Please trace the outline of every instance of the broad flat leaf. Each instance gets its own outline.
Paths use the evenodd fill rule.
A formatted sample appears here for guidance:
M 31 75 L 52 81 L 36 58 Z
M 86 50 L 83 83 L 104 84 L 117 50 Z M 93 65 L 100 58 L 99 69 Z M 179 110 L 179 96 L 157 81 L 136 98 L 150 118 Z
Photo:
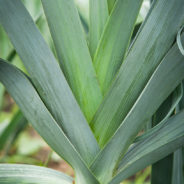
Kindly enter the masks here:
M 119 68 L 122 63 L 122 61 L 125 56 L 133 30 L 141 5 L 143 0 L 117 0 L 115 4 L 115 6 L 108 20 L 103 33 L 96 52 L 94 58 L 94 63 L 97 74 L 98 79 L 103 92 L 104 93 L 105 93 L 112 81 Z M 131 12 L 131 17 L 130 15 Z
M 11 183 L 18 184 L 52 184 L 50 183 L 59 184 L 72 184 L 73 180 L 72 178 L 68 176 L 63 173 L 56 171 L 55 170 L 42 167 L 34 166 L 30 165 L 12 164 L 0 164 L 0 183 L 5 184 L 3 183 L 9 184 L 13 184 Z
M 153 132 L 149 137 L 133 145 L 127 153 L 122 160 L 118 169 L 118 174 L 113 178 L 111 182 L 108 183 L 112 184 L 116 184 L 121 181 L 137 172 L 138 171 L 145 168 L 147 166 L 161 159 L 171 153 L 184 144 L 184 111 L 182 111 L 182 112 L 174 116 L 168 120 L 164 122 L 164 126 L 160 126 L 160 128 L 157 132 Z
M 182 184 L 184 183 L 183 174 L 183 159 L 182 148 L 179 149 L 174 152 L 173 160 L 172 179 L 172 184 Z
M 1 60 L 0 61 L 0 80 L 5 86 L 10 95 L 14 98 L 15 101 L 25 116 L 35 129 L 43 138 L 54 151 L 68 162 L 74 169 L 76 173 L 76 177 L 83 183 L 86 181 L 91 184 L 98 184 L 97 180 L 96 180 L 87 167 L 72 144 L 66 136 L 64 132 L 58 125 L 48 110 L 30 81 L 22 72 L 11 65 Z M 88 144 L 91 142 L 89 140 Z
M 54 42 L 60 64 L 67 80 L 77 100 L 87 119 L 90 121 L 97 109 L 99 105 L 102 100 L 102 96 L 99 85 L 97 80 L 95 71 L 93 67 L 91 58 L 87 44 L 78 13 L 73 0 L 55 0 L 54 3 L 49 0 L 42 0 L 43 7 L 45 12 Z
M 102 183 L 106 183 L 113 174 L 113 172 L 117 165 L 119 159 L 126 153 L 127 149 L 143 126 L 152 116 L 162 103 L 177 86 L 181 82 L 184 77 L 184 58 L 181 54 L 176 44 L 174 44 L 157 68 L 151 77 L 144 89 L 140 95 L 132 108 L 116 132 L 111 139 L 99 154 L 93 163 L 91 167 L 94 173 L 97 177 Z M 184 41 L 184 34 L 182 38 L 182 44 Z
M 56 121 L 57 123 L 63 130 L 74 146 L 81 155 L 84 160 L 89 164 L 96 155 L 99 150 L 98 145 L 87 122 L 78 105 L 68 85 L 60 68 L 58 63 L 36 27 L 30 16 L 23 5 L 20 0 L 0 0 L 0 21 L 5 29 L 15 48 L 17 52 L 21 58 L 39 94 Z
M 102 148 L 118 128 L 122 121 L 130 110 L 133 105 L 143 89 L 145 85 L 165 54 L 171 46 L 176 37 L 177 32 L 179 28 L 183 22 L 184 18 L 184 5 L 183 0 L 176 0 L 169 3 L 167 0 L 160 1 L 156 1 L 151 10 L 151 12 L 143 25 L 130 50 L 129 51 L 128 55 L 123 63 L 117 76 L 106 95 L 101 106 L 99 108 L 91 124 L 92 128 L 99 143 Z
M 6 146 L 8 145 L 6 144 L 11 144 L 15 139 L 18 133 L 19 132 L 24 129 L 27 124 L 27 120 L 26 119 L 20 111 L 18 111 L 14 116 L 13 118 L 8 125 L 3 131 L 2 133 L 1 131 L 0 138 L 0 150 L 1 150 Z
M 89 0 L 89 16 L 90 20 L 89 38 L 89 48 L 92 58 L 93 58 L 98 44 L 101 37 L 102 32 L 103 34 L 104 27 L 109 16 L 108 9 L 108 7 L 107 0 Z

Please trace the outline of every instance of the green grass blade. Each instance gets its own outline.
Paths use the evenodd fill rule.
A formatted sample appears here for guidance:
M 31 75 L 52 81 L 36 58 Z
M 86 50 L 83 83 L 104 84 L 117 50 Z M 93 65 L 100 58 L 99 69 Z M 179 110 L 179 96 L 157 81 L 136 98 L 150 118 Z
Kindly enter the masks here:
M 24 129 L 27 124 L 27 120 L 26 119 L 20 111 L 18 111 L 14 116 L 13 118 L 7 126 L 0 135 L 0 150 L 1 150 L 6 147 L 10 145 L 15 139 L 18 133 Z
M 173 164 L 173 168 L 172 172 L 173 170 L 172 177 L 172 184 L 182 184 L 184 183 L 183 174 L 183 159 L 182 148 L 179 149 L 174 152 Z
M 175 43 L 168 53 L 163 59 L 151 77 L 146 86 L 135 103 L 131 110 L 126 117 L 116 132 L 111 139 L 103 149 L 97 157 L 91 167 L 96 176 L 103 182 L 108 180 L 113 174 L 114 169 L 115 169 L 119 159 L 124 155 L 127 149 L 143 126 L 152 116 L 154 114 L 161 104 L 177 86 L 181 82 L 184 77 L 184 72 L 183 74 L 184 66 L 183 57 L 180 52 L 176 44 Z M 184 43 L 184 34 L 182 40 Z
M 108 20 L 106 25 L 101 39 L 94 57 L 94 63 L 97 74 L 103 93 L 105 93 L 112 81 L 119 68 L 126 53 L 134 27 L 142 2 L 142 0 L 136 0 L 138 1 L 130 0 L 117 0 L 117 1 L 113 10 Z M 130 15 L 131 12 L 131 17 Z
M 82 184 L 87 180 L 87 183 L 94 184 L 98 183 L 86 166 L 76 150 L 72 144 L 66 136 L 64 132 L 58 125 L 40 98 L 37 92 L 34 88 L 30 80 L 19 70 L 4 61 L 0 60 L 0 80 L 5 86 L 10 95 L 12 96 L 17 104 L 20 108 L 23 113 L 28 120 L 33 126 L 36 130 L 43 138 L 54 151 L 68 162 L 74 169 L 77 175 L 80 179 Z M 90 140 L 88 140 L 88 144 L 90 144 Z
M 183 22 L 184 16 L 184 4 L 182 0 L 178 0 L 170 2 L 169 4 L 167 0 L 160 1 L 156 1 L 146 21 L 143 25 L 139 34 L 130 50 L 128 55 L 126 59 L 122 65 L 118 74 L 112 84 L 104 99 L 102 104 L 96 114 L 91 124 L 96 137 L 101 147 L 105 145 L 105 144 L 117 129 L 137 99 L 149 78 L 164 56 L 173 43 L 175 39 L 177 32 L 179 28 Z
M 89 49 L 92 57 L 93 59 L 98 44 L 104 29 L 104 27 L 109 16 L 108 9 L 108 7 L 107 0 L 89 0 L 89 15 L 90 21 L 89 38 Z
M 0 22 L 4 27 L 10 38 L 17 52 L 21 58 L 38 92 L 41 97 L 58 124 L 62 128 L 69 138 L 72 143 L 79 152 L 84 160 L 89 164 L 99 150 L 98 145 L 91 130 L 78 105 L 68 85 L 60 68 L 58 63 L 36 27 L 30 16 L 27 12 L 25 8 L 19 0 L 0 0 Z
M 0 183 L 13 184 L 11 183 L 18 184 L 22 183 L 27 184 L 52 184 L 50 183 L 59 184 L 72 184 L 73 180 L 72 178 L 68 176 L 63 173 L 56 171 L 55 170 L 42 167 L 29 165 L 13 164 L 0 164 Z
M 183 127 L 184 119 L 184 111 L 181 112 L 168 120 L 169 121 L 165 121 L 164 126 L 161 127 L 157 132 L 153 132 L 153 134 L 149 137 L 137 143 L 131 148 L 130 149 L 122 160 L 118 170 L 118 173 L 109 184 L 116 184 L 121 181 L 137 172 L 138 171 L 145 168 L 147 166 L 161 159 L 171 153 L 184 144 L 184 125 Z
M 54 41 L 55 46 L 60 63 L 66 78 L 77 100 L 87 119 L 90 121 L 97 109 L 99 105 L 102 100 L 102 96 L 94 68 L 92 64 L 92 61 L 82 27 L 78 13 L 73 0 L 57 0 L 53 3 L 52 1 L 48 0 L 42 0 L 43 7 L 46 15 L 51 32 L 52 37 Z
M 112 10 L 115 4 L 115 2 L 118 0 L 107 0 L 108 4 L 109 13 L 111 13 Z

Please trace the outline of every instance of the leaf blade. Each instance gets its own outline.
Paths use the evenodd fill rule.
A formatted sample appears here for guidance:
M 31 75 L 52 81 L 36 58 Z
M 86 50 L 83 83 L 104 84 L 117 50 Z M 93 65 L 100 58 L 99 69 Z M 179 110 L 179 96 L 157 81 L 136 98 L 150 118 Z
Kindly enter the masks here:
M 26 119 L 20 111 L 18 111 L 14 116 L 13 118 L 7 126 L 0 135 L 0 150 L 2 150 L 5 146 L 8 142 L 8 144 L 14 141 L 15 138 L 17 133 L 23 130 L 27 124 L 28 123 Z
M 161 104 L 177 86 L 181 82 L 184 77 L 183 71 L 184 67 L 183 57 L 179 51 L 176 44 L 174 45 L 163 59 L 148 82 L 146 86 L 139 97 L 134 105 L 131 110 L 123 121 L 121 125 L 107 144 L 98 155 L 93 163 L 91 167 L 92 170 L 99 179 L 101 181 L 106 181 L 108 177 L 112 176 L 117 164 L 119 160 L 125 153 L 128 147 L 132 142 L 144 124 L 150 119 L 157 109 Z M 109 170 L 104 173 L 104 169 L 108 169 Z M 182 43 L 184 40 L 184 34 L 182 39 Z M 152 102 L 152 106 L 147 102 Z M 115 152 L 111 150 L 117 150 Z M 162 82 L 164 78 L 164 83 Z M 175 61 L 173 64 L 173 60 Z
M 94 63 L 100 85 L 102 89 L 103 94 L 105 93 L 112 81 L 119 68 L 122 63 L 123 57 L 124 59 L 129 44 L 130 38 L 133 32 L 134 25 L 136 21 L 142 2 L 142 0 L 132 1 L 134 0 L 117 0 L 115 4 L 114 8 L 108 20 L 103 33 L 96 52 L 94 58 Z M 131 16 L 129 16 L 129 15 L 131 11 Z
M 139 170 L 144 168 L 149 165 L 157 161 L 171 153 L 181 146 L 183 145 L 184 134 L 183 131 L 183 121 L 184 111 L 182 111 L 182 112 L 171 118 L 167 121 L 165 121 L 164 126 L 163 126 L 156 132 L 155 132 L 147 138 L 137 143 L 129 150 L 124 158 L 123 158 L 119 167 L 119 171 L 118 173 L 110 183 L 113 184 L 126 178 L 130 176 Z
M 182 184 L 184 182 L 183 175 L 183 159 L 182 148 L 179 149 L 174 152 L 173 164 L 173 168 L 172 172 L 173 170 L 172 177 L 172 184 Z
M 52 148 L 73 167 L 75 171 L 77 176 L 82 180 L 87 180 L 89 183 L 94 184 L 92 183 L 99 184 L 95 178 L 79 155 L 75 148 L 66 136 L 66 135 L 56 122 L 53 117 L 48 110 L 30 81 L 22 72 L 11 65 L 7 63 L 0 59 L 0 80 L 4 85 L 9 93 L 14 99 L 27 119 L 48 144 Z
M 44 183 L 48 184 L 53 182 L 57 184 L 61 183 L 62 182 L 64 184 L 72 184 L 73 179 L 63 173 L 50 169 L 42 167 L 34 166 L 30 165 L 12 164 L 0 164 L 0 182 L 3 183 L 18 183 L 16 184 L 23 182 L 28 184 L 32 183 L 37 184 L 44 184 Z
M 180 84 L 176 89 L 162 104 L 153 116 L 152 121 L 152 126 L 156 126 L 158 123 L 160 127 L 164 122 L 164 120 L 166 120 L 172 115 L 173 115 L 175 109 L 179 103 L 181 99 L 183 94 L 182 85 Z M 173 157 L 173 153 L 171 153 L 171 154 L 155 163 L 152 165 L 151 176 L 151 184 L 161 184 L 165 182 L 166 183 L 171 184 L 172 178 Z M 150 134 L 152 131 L 152 129 L 150 129 Z M 151 135 L 147 135 L 148 137 Z
M 112 10 L 115 4 L 116 0 L 107 0 L 108 4 L 109 13 L 111 13 Z
M 102 148 L 105 145 L 109 139 L 117 129 L 122 121 L 125 117 L 135 102 L 145 85 L 149 78 L 164 56 L 173 43 L 178 30 L 181 25 L 183 21 L 184 13 L 184 9 L 183 5 L 182 0 L 178 0 L 169 4 L 166 0 L 162 1 L 156 1 L 153 5 L 149 14 L 149 16 L 141 29 L 141 31 L 138 35 L 118 73 L 110 88 L 105 96 L 103 101 L 91 123 L 92 128 L 99 143 Z M 163 16 L 161 16 L 165 7 L 167 9 Z M 114 104 L 112 109 L 111 104 Z M 179 21 L 173 21 L 177 19 Z M 168 21 L 168 16 L 170 18 Z M 164 43 L 164 46 L 161 45 Z
M 73 95 L 55 58 L 53 54 L 45 42 L 25 8 L 19 0 L 0 0 L 1 5 L 0 8 L 0 21 L 8 34 L 14 46 L 22 60 L 28 72 L 42 99 L 53 115 L 56 121 L 59 125 L 66 133 L 72 143 L 75 147 L 80 153 L 83 159 L 89 164 L 93 158 L 99 150 L 97 142 L 95 138 Z M 92 143 L 88 145 L 88 141 Z
M 107 0 L 100 0 L 102 1 L 96 0 L 89 0 L 89 13 L 90 21 L 89 38 L 89 48 L 92 58 L 93 58 L 98 44 L 105 26 L 107 20 L 109 16 L 108 9 L 108 7 Z
M 84 34 L 78 13 L 73 0 L 67 0 L 69 1 L 61 0 L 56 0 L 54 4 L 51 0 L 42 0 L 43 7 L 46 15 L 51 32 L 55 45 L 60 64 L 74 94 L 81 108 L 86 116 L 86 118 L 90 121 L 97 109 L 99 105 L 102 100 L 102 96 L 100 88 L 97 80 L 95 71 L 92 64 L 92 61 L 85 38 Z

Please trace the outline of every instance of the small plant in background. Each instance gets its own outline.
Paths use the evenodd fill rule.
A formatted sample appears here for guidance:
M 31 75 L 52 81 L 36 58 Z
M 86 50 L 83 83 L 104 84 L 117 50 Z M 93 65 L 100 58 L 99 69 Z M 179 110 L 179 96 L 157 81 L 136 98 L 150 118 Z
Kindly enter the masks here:
M 54 151 L 71 165 L 75 172 L 75 178 L 71 178 L 59 172 L 45 168 L 25 165 L 0 164 L 0 183 L 55 183 L 70 184 L 74 182 L 78 184 L 117 184 L 133 174 L 149 165 L 154 164 L 152 168 L 152 184 L 161 183 L 167 183 L 178 184 L 183 182 L 182 159 L 182 147 L 184 143 L 184 127 L 183 94 L 184 64 L 183 47 L 184 37 L 181 27 L 184 23 L 184 5 L 183 0 L 167 0 L 153 1 L 147 16 L 139 29 L 140 24 L 135 26 L 143 0 L 89 0 L 89 28 L 83 15 L 79 14 L 73 0 L 41 0 L 54 45 L 51 50 L 46 43 L 28 12 L 20 0 L 0 0 L 0 22 L 7 33 L 15 49 L 25 66 L 27 74 L 0 58 L 0 80 L 18 105 L 24 115 L 37 131 Z M 155 174 L 159 167 L 161 176 Z M 172 177 L 164 177 L 170 172 Z M 169 161 L 164 162 L 165 158 Z

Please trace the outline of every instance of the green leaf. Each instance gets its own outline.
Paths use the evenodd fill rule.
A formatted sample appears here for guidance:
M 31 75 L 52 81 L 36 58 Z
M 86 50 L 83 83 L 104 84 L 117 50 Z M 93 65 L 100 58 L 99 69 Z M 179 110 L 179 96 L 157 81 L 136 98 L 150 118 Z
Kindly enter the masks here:
M 181 34 L 184 28 L 184 26 L 182 26 L 182 27 L 178 32 L 177 37 L 177 41 L 178 47 L 183 56 L 184 56 L 184 50 L 183 46 L 181 42 Z
M 160 160 L 152 165 L 151 178 L 151 184 L 163 184 L 164 182 L 168 184 L 171 184 L 172 178 L 172 169 L 173 163 L 172 165 L 173 159 L 173 153 Z M 152 119 L 152 125 L 154 126 L 161 122 L 161 125 L 163 121 L 169 118 L 170 115 L 174 113 L 174 110 L 180 101 L 182 97 L 182 85 L 180 84 L 176 89 L 162 104 L 154 115 Z M 157 132 L 158 128 L 157 128 L 153 130 Z M 147 138 L 148 137 L 151 135 L 147 134 Z M 150 134 L 152 131 L 152 130 L 150 130 Z
M 5 86 L 10 95 L 12 96 L 19 107 L 27 119 L 33 126 L 35 129 L 43 138 L 54 151 L 68 162 L 74 169 L 76 173 L 76 177 L 83 183 L 98 184 L 97 180 L 93 176 L 72 144 L 69 140 L 64 132 L 58 125 L 40 98 L 37 92 L 34 88 L 31 82 L 22 72 L 11 65 L 5 62 L 0 59 L 0 80 Z M 88 144 L 91 142 L 88 140 Z M 89 145 L 85 145 L 86 147 Z
M 142 0 L 136 0 L 138 1 L 130 0 L 117 0 L 117 1 L 113 10 L 108 20 L 106 25 L 101 39 L 94 57 L 94 63 L 97 74 L 98 79 L 103 92 L 104 93 L 105 93 L 112 81 L 119 68 L 122 63 L 122 61 L 125 56 L 130 40 L 133 30 L 142 2 Z M 131 15 L 130 17 L 130 13 L 131 11 Z
M 98 45 L 100 39 L 104 29 L 104 27 L 109 16 L 108 9 L 108 7 L 107 0 L 89 0 L 89 13 L 90 21 L 89 38 L 89 48 L 92 58 L 93 58 Z
M 184 156 L 183 147 L 181 147 L 181 148 L 177 150 L 174 152 L 173 165 L 172 180 L 172 184 L 177 184 L 184 183 L 183 172 L 183 165 L 184 161 L 183 156 Z M 182 108 L 183 110 L 183 103 L 184 95 L 181 99 L 181 100 L 179 104 L 176 109 L 176 113 L 178 113 Z M 182 82 L 182 84 L 182 90 L 184 87 Z
M 124 157 L 121 162 L 119 166 L 117 175 L 113 178 L 111 182 L 108 183 L 112 184 L 116 184 L 121 181 L 132 175 L 138 171 L 145 168 L 147 166 L 161 159 L 171 153 L 184 144 L 184 125 L 183 127 L 184 119 L 184 111 L 182 111 L 168 120 L 164 122 L 164 126 L 161 126 L 159 130 L 157 132 L 153 132 L 150 136 L 145 139 L 140 141 L 134 145 L 130 149 Z
M 151 176 L 151 184 L 162 184 L 164 183 L 171 184 L 172 174 L 172 169 L 173 163 L 172 165 L 173 159 L 173 153 L 171 153 L 171 154 L 158 161 L 152 165 Z
M 169 118 L 172 114 L 174 111 L 176 107 L 179 103 L 183 95 L 183 88 L 181 83 L 174 91 L 162 104 L 157 111 L 153 116 L 153 126 L 157 125 L 159 123 L 164 120 Z
M 125 60 L 121 67 L 119 72 L 112 84 L 104 99 L 102 104 L 96 114 L 91 124 L 92 128 L 99 143 L 102 148 L 112 136 L 119 126 L 130 110 L 143 89 L 145 85 L 165 54 L 171 46 L 176 36 L 177 32 L 179 28 L 183 22 L 184 16 L 184 4 L 182 0 L 178 0 L 170 2 L 169 4 L 167 0 L 163 0 L 161 1 L 156 1 L 154 5 L 151 9 L 151 13 L 148 13 L 149 16 L 138 34 L 132 46 L 129 51 L 128 55 Z
M 83 28 L 86 34 L 86 40 L 88 37 L 89 27 L 87 23 L 81 13 L 79 12 L 80 19 L 83 26 Z
M 89 26 L 89 0 L 81 0 L 83 1 L 79 0 L 74 0 L 75 3 L 79 13 L 83 18 L 86 23 L 87 26 Z
M 153 128 L 148 130 L 142 135 L 137 137 L 134 142 L 135 142 L 139 141 L 148 137 L 154 132 L 158 131 L 162 125 L 163 125 L 165 120 L 166 120 L 171 116 L 182 97 L 183 93 L 182 84 L 180 84 L 174 91 L 161 105 L 156 112 L 157 113 L 153 115 L 152 122 L 154 124 L 154 127 Z M 159 122 L 159 126 L 155 126 L 156 125 L 158 124 Z
M 115 4 L 116 0 L 107 0 L 108 4 L 109 13 L 111 13 L 112 10 Z
M 3 59 L 7 58 L 7 55 L 8 57 L 10 51 L 13 49 L 12 46 L 12 45 L 6 34 L 3 29 L 1 25 L 0 26 L 0 58 L 4 58 Z
M 4 92 L 5 90 L 3 86 L 2 85 L 1 83 L 0 86 L 0 110 L 2 107 L 3 102 Z
M 18 111 L 8 125 L 3 131 L 2 133 L 1 131 L 0 138 L 0 150 L 1 150 L 6 146 L 8 145 L 6 144 L 11 144 L 15 139 L 18 133 L 25 128 L 25 125 L 27 125 L 27 121 L 23 115 L 20 111 Z
M 180 101 L 179 105 L 179 109 L 184 109 L 184 95 L 183 95 Z M 182 85 L 182 89 L 184 92 L 184 82 L 183 80 L 181 84 Z
M 142 25 L 142 22 L 140 22 L 136 24 L 133 31 L 131 39 L 131 42 L 133 42 L 138 33 L 139 33 L 141 25 Z
M 34 22 L 35 22 L 35 23 L 39 29 L 43 37 L 51 49 L 54 54 L 54 56 L 56 56 L 56 52 L 52 38 L 50 32 L 47 22 L 45 15 L 41 12 L 41 13 Z
M 78 13 L 73 0 L 57 0 L 53 3 L 52 1 L 48 0 L 42 0 L 43 7 L 45 12 L 54 42 L 58 57 L 65 76 L 68 81 L 71 88 L 77 100 L 87 119 L 90 121 L 97 109 L 99 105 L 102 100 L 102 96 L 99 85 L 97 80 L 95 71 L 93 67 L 91 57 L 89 51 L 80 20 Z
M 14 58 L 16 54 L 16 52 L 13 48 L 12 50 L 12 46 L 7 36 L 2 28 L 2 26 L 0 26 L 0 56 L 1 58 L 5 58 L 9 61 L 12 61 Z M 1 83 L 0 86 L 0 110 L 1 110 L 3 103 L 3 99 L 5 90 L 3 86 L 2 85 Z
M 38 18 L 37 17 L 41 16 L 39 15 L 42 14 L 43 14 L 43 10 L 41 6 L 41 1 L 39 0 L 40 1 L 36 0 L 29 1 L 25 0 L 21 0 L 23 3 L 25 7 L 26 7 L 30 14 L 33 18 L 34 20 Z
M 78 105 L 72 93 L 70 88 L 67 83 L 61 70 L 58 63 L 54 57 L 48 46 L 45 42 L 25 8 L 19 0 L 0 0 L 0 21 L 5 29 L 15 48 L 17 52 L 21 58 L 36 88 L 36 89 L 59 126 L 61 127 L 86 163 L 90 163 L 96 155 L 99 150 L 98 144 L 94 137 L 91 130 Z
M 3 183 L 9 184 L 13 184 L 11 183 L 18 184 L 52 184 L 50 183 L 59 184 L 72 184 L 73 180 L 72 178 L 68 176 L 63 173 L 56 171 L 55 170 L 42 167 L 34 166 L 30 165 L 12 164 L 0 164 L 0 183 L 5 184 Z
M 116 167 L 119 160 L 125 153 L 127 149 L 143 126 L 152 116 L 154 114 L 161 104 L 177 86 L 181 82 L 184 77 L 184 61 L 183 63 L 184 58 L 181 54 L 176 44 L 174 44 L 157 68 L 151 77 L 144 89 L 140 95 L 132 108 L 126 117 L 123 121 L 118 129 L 111 139 L 99 154 L 93 163 L 91 167 L 94 173 L 101 182 L 104 183 L 113 175 L 113 172 Z M 181 41 L 184 42 L 184 34 Z
M 173 164 L 173 168 L 172 172 L 173 170 L 172 177 L 172 184 L 182 184 L 184 183 L 183 174 L 183 159 L 182 148 L 179 149 L 174 152 Z

